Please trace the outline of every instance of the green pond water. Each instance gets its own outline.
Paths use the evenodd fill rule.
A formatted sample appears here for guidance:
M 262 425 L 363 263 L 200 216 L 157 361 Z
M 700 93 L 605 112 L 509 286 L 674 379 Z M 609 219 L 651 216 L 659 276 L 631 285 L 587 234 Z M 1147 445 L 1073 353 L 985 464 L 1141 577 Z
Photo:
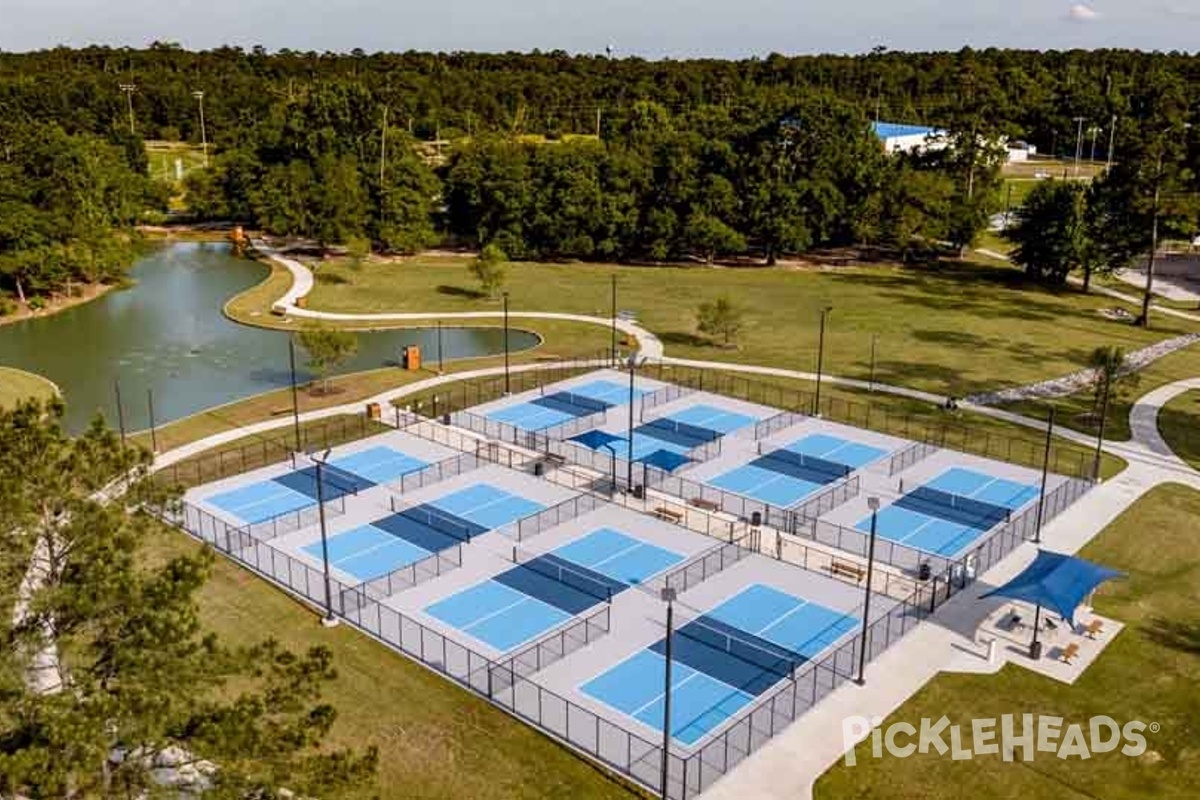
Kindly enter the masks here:
M 155 420 L 158 425 L 215 406 L 289 385 L 288 336 L 282 332 L 241 325 L 226 318 L 221 310 L 228 299 L 263 280 L 270 269 L 258 262 L 234 256 L 227 244 L 190 242 L 165 245 L 139 260 L 131 269 L 132 286 L 58 314 L 0 327 L 0 363 L 43 375 L 59 385 L 67 404 L 67 427 L 74 432 L 81 430 L 99 410 L 114 427 L 117 423 L 116 387 L 119 382 L 126 429 L 135 431 L 150 426 L 148 391 L 152 389 Z M 437 361 L 439 335 L 433 327 L 358 333 L 358 353 L 336 371 L 341 374 L 395 365 L 404 345 L 420 345 L 425 362 Z M 446 360 L 502 353 L 504 332 L 497 328 L 442 328 L 441 351 Z M 509 331 L 510 349 L 516 351 L 536 346 L 538 338 L 528 331 Z M 299 379 L 312 378 L 304 369 L 305 355 L 298 350 Z

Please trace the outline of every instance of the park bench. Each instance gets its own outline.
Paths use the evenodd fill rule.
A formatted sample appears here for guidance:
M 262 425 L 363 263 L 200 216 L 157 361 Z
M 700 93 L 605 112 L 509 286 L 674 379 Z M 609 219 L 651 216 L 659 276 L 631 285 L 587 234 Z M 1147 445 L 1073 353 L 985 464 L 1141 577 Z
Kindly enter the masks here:
M 1098 619 L 1094 619 L 1084 627 L 1083 632 L 1090 638 L 1094 639 L 1103 632 L 1103 622 Z
M 1073 658 L 1077 657 L 1079 653 L 1079 647 L 1078 643 L 1071 643 L 1063 649 L 1060 655 L 1060 659 L 1067 664 L 1071 664 Z
M 837 560 L 832 560 L 829 569 L 832 575 L 854 578 L 856 582 L 861 582 L 865 577 L 866 572 L 862 567 L 856 564 Z
M 667 507 L 656 507 L 653 514 L 660 519 L 678 524 L 683 521 L 683 513 Z
M 690 499 L 689 503 L 694 507 L 712 512 L 719 512 L 721 509 L 721 505 L 717 502 L 698 497 Z

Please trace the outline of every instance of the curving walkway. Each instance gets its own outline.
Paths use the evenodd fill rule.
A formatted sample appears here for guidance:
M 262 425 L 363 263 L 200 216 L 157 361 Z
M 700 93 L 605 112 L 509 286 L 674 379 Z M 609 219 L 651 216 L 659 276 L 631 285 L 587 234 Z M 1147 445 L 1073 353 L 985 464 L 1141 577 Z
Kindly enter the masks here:
M 852 716 L 885 718 L 941 671 L 978 671 L 979 647 L 974 638 L 979 623 L 994 606 L 978 599 L 978 592 L 963 592 L 947 603 L 929 623 L 922 625 L 873 663 L 865 686 L 845 685 L 826 698 L 799 723 L 782 732 L 704 795 L 712 799 L 792 800 L 811 797 L 814 781 L 842 757 L 842 720 Z M 1078 551 L 1149 490 L 1163 483 L 1181 483 L 1200 490 L 1200 473 L 1175 456 L 1157 431 L 1157 420 L 1162 406 L 1178 394 L 1200 386 L 1200 377 L 1159 387 L 1138 400 L 1131 411 L 1131 442 L 1103 442 L 1103 450 L 1126 459 L 1129 465 L 1121 474 L 1103 483 L 1044 528 L 1043 546 L 1068 554 Z M 625 323 L 619 329 L 637 338 L 644 354 L 666 363 L 788 378 L 816 379 L 811 373 L 775 368 L 663 357 L 660 341 L 635 323 Z M 303 421 L 361 410 L 366 402 L 386 404 L 443 384 L 502 373 L 500 366 L 430 378 L 360 401 L 300 415 Z M 294 308 L 294 301 L 311 282 L 311 273 L 299 263 L 275 254 L 269 257 L 291 270 L 297 279 L 282 300 L 288 314 L 313 318 L 399 320 L 429 318 L 429 314 L 340 315 Z M 155 470 L 244 435 L 291 426 L 290 418 L 266 421 L 206 438 L 156 457 Z M 1035 558 L 1039 546 L 1028 542 L 981 577 L 981 583 L 997 585 L 1017 574 Z M 941 396 L 904 387 L 826 376 L 827 383 L 867 388 L 933 403 L 945 402 Z M 1046 423 L 1006 411 L 963 403 L 964 407 L 992 417 L 1044 431 Z M 578 315 L 526 312 L 517 316 L 575 320 L 609 326 L 612 320 Z M 1094 438 L 1062 428 L 1056 433 L 1074 442 L 1094 446 Z M 498 315 L 490 312 L 468 312 L 436 316 L 474 318 Z M 536 370 L 547 365 L 522 365 L 512 371 Z
M 504 316 L 504 311 L 445 312 L 343 313 L 322 311 L 296 307 L 297 300 L 308 295 L 312 290 L 315 282 L 311 270 L 298 261 L 288 258 L 259 240 L 254 240 L 254 249 L 273 262 L 287 269 L 293 276 L 293 284 L 284 295 L 272 305 L 273 310 L 293 317 L 333 321 L 353 321 L 398 322 L 428 320 L 434 317 L 445 319 L 496 319 Z M 614 326 L 623 333 L 636 338 L 642 355 L 648 358 L 660 359 L 663 355 L 663 346 L 656 336 L 635 322 L 579 314 L 510 310 L 508 314 L 509 318 L 531 318 L 578 322 L 610 328 Z

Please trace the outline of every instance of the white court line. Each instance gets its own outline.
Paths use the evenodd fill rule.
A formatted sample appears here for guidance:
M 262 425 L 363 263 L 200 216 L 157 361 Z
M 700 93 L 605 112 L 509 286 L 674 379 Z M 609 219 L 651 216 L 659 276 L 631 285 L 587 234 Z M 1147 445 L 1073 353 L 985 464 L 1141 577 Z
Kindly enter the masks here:
M 656 703 L 665 696 L 665 692 L 659 692 L 653 699 L 634 710 L 630 715 L 635 717 L 642 712 Z M 672 692 L 679 690 L 680 688 L 701 674 L 699 671 L 693 670 L 690 674 L 677 683 L 673 682 L 671 688 Z
M 754 635 L 760 636 L 770 629 L 795 613 L 802 608 L 810 604 L 810 601 L 794 598 L 799 601 L 796 606 L 776 618 L 765 626 L 754 632 Z M 778 644 L 776 642 L 771 643 Z
M 499 615 L 503 614 L 512 609 L 529 602 L 541 602 L 532 597 L 519 592 L 519 590 L 509 589 L 515 591 L 522 595 L 521 599 L 502 607 L 474 620 L 469 624 L 460 629 L 464 631 L 468 631 L 480 624 Z
M 614 553 L 599 561 L 594 562 L 591 564 L 581 564 L 580 566 L 587 568 L 597 567 L 612 561 L 613 559 L 640 548 L 645 544 L 641 542 L 634 542 L 634 543 Z
M 371 525 L 367 526 L 390 537 L 387 540 L 349 554 L 337 560 L 331 561 L 332 564 L 339 565 L 345 561 L 383 549 L 389 548 L 401 542 L 418 550 L 432 555 L 432 552 L 402 537 Z
M 245 505 L 237 506 L 235 511 L 228 512 L 236 515 L 243 519 L 248 519 L 242 512 L 265 504 L 274 502 L 282 498 L 296 495 L 309 500 L 311 504 L 316 505 L 316 500 L 303 493 L 278 483 L 271 479 L 262 483 L 275 483 L 279 490 L 263 498 Z M 282 514 L 290 513 L 304 507 L 299 507 L 290 511 L 282 512 Z

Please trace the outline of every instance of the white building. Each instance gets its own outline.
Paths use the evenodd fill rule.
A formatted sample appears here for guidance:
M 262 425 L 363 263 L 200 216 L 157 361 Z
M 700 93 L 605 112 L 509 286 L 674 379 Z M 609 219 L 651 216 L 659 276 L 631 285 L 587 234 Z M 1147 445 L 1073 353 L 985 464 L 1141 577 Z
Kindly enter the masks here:
M 886 152 L 890 154 L 915 151 L 920 152 L 941 149 L 946 146 L 945 130 L 930 127 L 883 122 L 872 122 L 872 131 L 882 142 Z

